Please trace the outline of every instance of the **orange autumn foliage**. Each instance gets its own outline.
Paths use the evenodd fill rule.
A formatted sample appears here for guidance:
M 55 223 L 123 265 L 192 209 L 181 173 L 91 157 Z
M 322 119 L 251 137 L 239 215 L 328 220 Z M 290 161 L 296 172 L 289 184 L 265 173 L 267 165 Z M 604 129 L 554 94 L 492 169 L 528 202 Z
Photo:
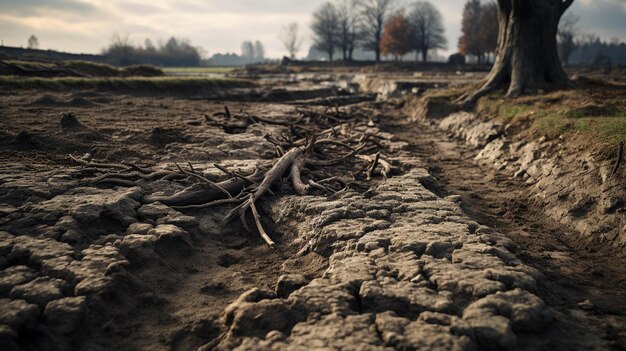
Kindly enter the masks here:
M 381 42 L 381 50 L 384 55 L 393 55 L 397 59 L 411 51 L 411 26 L 403 14 L 396 14 L 390 18 L 385 25 L 384 32 Z

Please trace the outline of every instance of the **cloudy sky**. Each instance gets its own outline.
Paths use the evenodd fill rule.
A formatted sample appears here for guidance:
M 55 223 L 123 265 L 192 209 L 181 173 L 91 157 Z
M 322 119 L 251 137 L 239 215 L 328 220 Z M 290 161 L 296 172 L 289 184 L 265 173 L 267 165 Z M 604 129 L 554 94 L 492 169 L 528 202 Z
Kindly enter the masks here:
M 203 47 L 208 55 L 218 52 L 239 52 L 241 42 L 245 40 L 262 40 L 270 57 L 281 57 L 284 53 L 277 38 L 283 25 L 293 21 L 300 23 L 305 41 L 301 54 L 306 54 L 310 41 L 311 34 L 308 28 L 311 20 L 311 14 L 324 0 L 0 0 L 0 38 L 6 46 L 26 46 L 29 35 L 34 34 L 39 38 L 41 48 L 73 52 L 98 53 L 106 46 L 114 33 L 128 34 L 134 44 L 142 44 L 147 37 L 155 41 L 173 36 L 190 39 L 194 45 Z M 621 41 L 626 41 L 626 0 L 576 0 L 570 11 L 580 17 L 580 31 L 586 33 L 594 33 L 607 40 L 617 38 Z M 441 11 L 444 16 L 450 51 L 455 50 L 460 32 L 461 13 L 465 0 L 431 0 Z M 413 0 L 395 0 L 410 4 Z

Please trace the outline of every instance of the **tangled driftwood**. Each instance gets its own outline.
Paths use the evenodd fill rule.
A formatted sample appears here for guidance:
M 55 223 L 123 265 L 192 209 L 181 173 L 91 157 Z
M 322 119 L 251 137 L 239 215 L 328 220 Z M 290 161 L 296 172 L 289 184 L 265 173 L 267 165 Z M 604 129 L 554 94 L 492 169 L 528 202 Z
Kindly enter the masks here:
M 101 170 L 102 174 L 86 180 L 95 184 L 111 184 L 123 186 L 136 186 L 138 181 L 172 180 L 195 183 L 185 189 L 170 196 L 154 195 L 145 197 L 144 201 L 148 203 L 159 202 L 177 209 L 202 209 L 226 205 L 235 206 L 224 218 L 226 224 L 239 216 L 245 229 L 249 230 L 245 217 L 248 213 L 252 214 L 258 232 L 270 247 L 276 245 L 263 228 L 256 205 L 266 194 L 274 194 L 271 188 L 288 177 L 296 194 L 305 195 L 317 192 L 334 194 L 349 187 L 363 187 L 358 177 L 369 180 L 377 176 L 390 177 L 394 169 L 391 163 L 382 155 L 384 139 L 367 129 L 373 124 L 370 118 L 359 119 L 335 109 L 327 109 L 321 112 L 300 110 L 298 119 L 291 120 L 270 120 L 245 113 L 233 115 L 227 106 L 222 112 L 204 116 L 208 125 L 244 129 L 251 124 L 260 123 L 288 126 L 289 131 L 276 136 L 267 135 L 266 140 L 275 145 L 278 158 L 269 170 L 262 172 L 257 169 L 253 174 L 243 175 L 217 164 L 213 165 L 226 175 L 229 179 L 216 182 L 197 172 L 189 162 L 187 170 L 176 163 L 175 170 L 155 170 L 130 164 L 100 163 L 72 157 L 73 160 L 85 166 L 85 170 L 96 171 Z M 336 171 L 337 165 L 363 163 L 362 170 L 351 169 L 352 179 L 338 176 L 327 170 Z

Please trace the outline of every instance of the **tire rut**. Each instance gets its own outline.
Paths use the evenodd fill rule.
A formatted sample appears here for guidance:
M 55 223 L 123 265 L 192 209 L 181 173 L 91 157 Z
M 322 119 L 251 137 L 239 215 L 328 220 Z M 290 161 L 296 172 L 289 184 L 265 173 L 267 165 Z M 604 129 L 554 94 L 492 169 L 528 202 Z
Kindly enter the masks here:
M 570 316 L 586 321 L 584 327 L 608 342 L 612 349 L 626 349 L 626 257 L 612 252 L 581 251 L 568 244 L 568 229 L 546 216 L 541 208 L 534 206 L 527 184 L 504 173 L 478 165 L 474 160 L 477 150 L 448 138 L 443 132 L 434 129 L 424 123 L 414 125 L 388 126 L 388 130 L 410 144 L 412 151 L 426 162 L 429 170 L 439 182 L 432 191 L 445 195 L 460 195 L 462 207 L 468 215 L 478 222 L 493 228 L 511 238 L 522 249 L 518 255 L 524 262 L 542 272 L 546 279 L 540 283 L 540 295 L 546 303 L 557 310 L 566 319 Z M 559 334 L 572 334 L 579 326 L 566 326 L 570 321 L 564 320 Z

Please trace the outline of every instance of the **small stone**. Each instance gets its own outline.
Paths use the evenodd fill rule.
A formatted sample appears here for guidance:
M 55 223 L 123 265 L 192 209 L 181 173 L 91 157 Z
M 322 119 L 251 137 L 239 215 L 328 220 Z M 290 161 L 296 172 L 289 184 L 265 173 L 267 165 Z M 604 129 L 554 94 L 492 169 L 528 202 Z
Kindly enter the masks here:
M 107 292 L 110 287 L 112 282 L 112 278 L 104 276 L 98 276 L 85 279 L 76 285 L 75 290 L 75 295 L 80 296 L 88 296 L 101 294 Z
M 45 277 L 40 277 L 28 283 L 13 287 L 10 293 L 11 298 L 16 299 L 23 299 L 31 303 L 34 303 L 41 306 L 45 306 L 49 301 L 61 298 L 64 296 L 62 291 L 66 289 L 67 285 L 65 281 L 58 279 L 52 279 Z
M 75 330 L 84 315 L 86 308 L 86 297 L 69 297 L 51 301 L 47 304 L 44 312 L 45 324 L 54 331 L 59 334 L 68 334 Z
M 61 237 L 61 241 L 66 242 L 71 244 L 73 243 L 77 243 L 81 242 L 83 238 L 83 234 L 82 234 L 78 231 L 74 229 L 68 229 Z
M 24 284 L 29 282 L 37 278 L 37 273 L 33 270 L 26 266 L 14 266 L 6 269 L 0 273 L 0 296 L 8 296 L 11 290 L 14 286 Z
M 190 239 L 188 233 L 182 229 L 174 225 L 168 224 L 158 225 L 158 226 L 151 230 L 148 234 L 156 236 L 155 247 L 156 251 L 160 254 L 166 256 L 173 254 L 185 255 L 193 253 L 193 244 Z
M 164 217 L 158 219 L 156 223 L 159 225 L 164 224 L 170 224 L 175 225 L 181 228 L 189 229 L 194 228 L 198 226 L 199 222 L 195 217 L 191 216 L 181 215 L 175 214 L 173 215 L 171 214 Z
M 591 310 L 595 307 L 593 303 L 588 299 L 577 304 L 580 308 L 586 311 L 590 311 Z
M 174 214 L 179 213 L 173 209 L 159 202 L 154 202 L 156 203 L 147 204 L 140 207 L 137 212 L 142 218 L 157 218 L 164 217 L 170 214 Z
M 309 284 L 309 280 L 303 276 L 298 274 L 287 274 L 279 277 L 276 288 L 276 295 L 282 298 L 287 298 L 293 292 Z
M 23 300 L 0 299 L 0 324 L 5 324 L 15 329 L 19 329 L 23 327 L 30 328 L 35 328 L 37 319 L 40 314 L 40 310 L 36 305 L 30 304 Z
M 130 234 L 146 234 L 151 230 L 153 229 L 153 225 L 146 223 L 137 222 L 130 225 L 127 229 L 127 233 Z

